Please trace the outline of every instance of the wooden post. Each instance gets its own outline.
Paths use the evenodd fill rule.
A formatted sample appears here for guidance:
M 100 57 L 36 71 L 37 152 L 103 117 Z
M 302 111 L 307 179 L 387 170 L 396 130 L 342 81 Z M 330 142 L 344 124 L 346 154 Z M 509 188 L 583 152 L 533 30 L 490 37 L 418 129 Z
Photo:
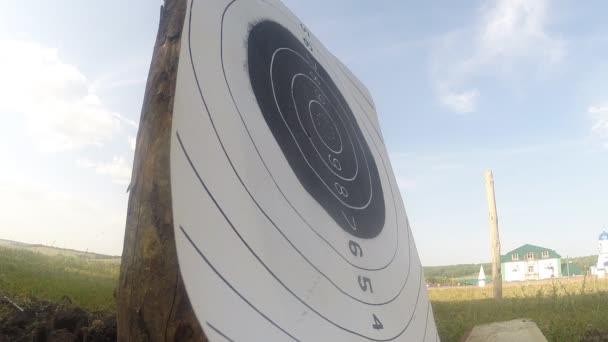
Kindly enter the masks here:
M 179 270 L 174 237 L 171 196 L 170 169 L 170 146 L 173 105 L 183 27 L 186 11 L 186 0 L 166 0 L 161 9 L 160 22 L 148 77 L 139 125 L 131 182 L 128 189 L 130 193 L 120 274 L 117 290 L 118 341 L 207 341 L 192 309 Z
M 491 233 L 492 255 L 492 266 L 493 288 L 494 299 L 502 299 L 502 282 L 500 256 L 500 242 L 498 228 L 498 221 L 494 188 L 494 182 L 492 173 L 489 169 L 485 174 L 485 180 L 489 211 L 489 216 Z

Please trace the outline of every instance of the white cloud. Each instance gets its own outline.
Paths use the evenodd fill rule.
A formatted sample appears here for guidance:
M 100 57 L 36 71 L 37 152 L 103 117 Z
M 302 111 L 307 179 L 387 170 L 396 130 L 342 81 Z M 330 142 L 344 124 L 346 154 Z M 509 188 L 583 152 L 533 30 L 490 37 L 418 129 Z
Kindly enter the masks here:
M 447 92 L 441 95 L 440 99 L 441 103 L 452 110 L 456 112 L 463 113 L 469 113 L 475 111 L 476 106 L 476 102 L 479 96 L 479 90 L 470 90 L 462 92 L 459 93 Z
M 608 148 L 608 104 L 604 105 L 594 106 L 588 107 L 588 112 L 591 117 L 592 121 L 592 125 L 591 130 L 593 138 L 594 138 L 600 141 L 603 147 Z
M 125 90 L 125 88 L 136 87 L 143 89 L 147 80 L 151 56 L 147 52 L 142 55 L 134 56 L 124 56 L 120 65 L 111 65 L 109 69 L 104 69 L 96 70 L 97 77 L 90 83 L 90 91 L 100 94 Z
M 498 0 L 484 11 L 478 37 L 481 53 L 485 59 L 498 58 L 512 58 L 528 56 L 536 60 L 540 63 L 551 63 L 558 62 L 565 54 L 565 43 L 559 39 L 550 36 L 546 31 L 548 9 L 546 0 L 529 1 L 525 0 Z
M 132 168 L 131 163 L 128 163 L 124 158 L 120 157 L 115 157 L 109 162 L 94 162 L 87 160 L 80 160 L 76 163 L 83 167 L 93 169 L 96 173 L 100 175 L 109 176 L 113 183 L 120 185 L 128 185 L 130 181 Z
M 0 89 L 3 100 L 0 104 L 0 113 L 8 115 L 23 115 L 31 138 L 41 149 L 48 151 L 73 150 L 89 146 L 100 146 L 110 139 L 120 127 L 121 122 L 127 122 L 128 120 L 104 107 L 99 98 L 90 91 L 90 85 L 86 78 L 76 67 L 61 60 L 56 49 L 47 48 L 37 43 L 11 40 L 1 40 L 2 52 L 0 56 L 0 74 L 2 78 Z
M 139 86 L 146 83 L 146 79 L 115 79 L 112 77 L 116 75 L 106 75 L 103 77 L 98 79 L 91 83 L 90 91 L 101 92 L 106 91 L 110 91 L 114 90 L 118 88 L 122 88 L 134 86 Z
M 549 12 L 547 0 L 528 1 L 524 0 L 497 0 L 479 10 L 479 16 L 471 26 L 449 32 L 436 41 L 431 64 L 431 73 L 440 102 L 456 112 L 475 112 L 475 103 L 479 96 L 479 90 L 461 90 L 480 88 L 472 85 L 478 78 L 491 78 L 497 81 L 509 81 L 519 77 L 526 78 L 533 74 L 547 70 L 561 61 L 567 53 L 565 41 L 549 33 L 547 27 L 549 22 L 548 17 Z
M 3 213 L 0 217 L 0 227 L 6 227 L 2 232 L 0 238 L 31 243 L 38 243 L 76 249 L 116 255 L 120 254 L 122 250 L 127 195 L 117 197 L 114 202 L 105 204 L 91 200 L 91 197 L 56 190 L 47 186 L 37 184 L 35 180 L 28 180 L 11 177 L 10 181 L 4 178 L 0 178 L 0 192 L 4 195 L 0 199 L 0 205 L 3 209 Z

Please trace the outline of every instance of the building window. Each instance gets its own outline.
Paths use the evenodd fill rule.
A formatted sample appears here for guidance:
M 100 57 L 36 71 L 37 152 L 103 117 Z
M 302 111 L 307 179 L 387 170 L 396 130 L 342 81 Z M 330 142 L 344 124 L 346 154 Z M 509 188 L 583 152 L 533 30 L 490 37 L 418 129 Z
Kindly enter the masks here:
M 534 273 L 534 266 L 528 266 L 528 273 Z
M 512 255 L 512 260 L 514 261 L 518 261 L 519 259 L 519 254 L 515 253 L 513 254 Z
M 543 251 L 542 254 L 542 258 L 548 258 L 549 256 L 549 252 L 547 251 Z
M 532 252 L 528 252 L 526 258 L 529 259 L 534 259 L 534 253 Z

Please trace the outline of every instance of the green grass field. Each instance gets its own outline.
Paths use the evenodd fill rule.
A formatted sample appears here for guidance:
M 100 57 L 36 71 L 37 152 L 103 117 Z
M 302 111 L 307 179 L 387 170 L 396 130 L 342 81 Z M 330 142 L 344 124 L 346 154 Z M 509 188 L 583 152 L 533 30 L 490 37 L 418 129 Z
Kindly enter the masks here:
M 445 288 L 430 288 L 429 292 L 439 333 L 442 341 L 461 341 L 465 334 L 476 325 L 486 323 L 509 320 L 517 318 L 528 318 L 536 322 L 549 341 L 608 341 L 608 280 L 598 280 L 587 278 L 574 279 L 550 282 L 533 282 L 526 284 L 505 284 L 503 291 L 504 300 L 498 301 L 492 300 L 492 287 L 481 288 L 473 287 Z
M 481 288 L 473 287 L 430 288 L 429 292 L 441 341 L 460 341 L 474 325 L 518 318 L 529 318 L 536 322 L 547 338 L 551 341 L 608 341 L 608 280 L 598 280 L 587 278 L 578 278 L 565 281 L 504 284 L 504 299 L 500 301 L 492 300 L 492 287 Z M 113 292 L 118 280 L 120 265 L 120 258 L 102 258 L 79 252 L 51 248 L 0 246 L 0 294 L 5 294 L 20 302 L 35 298 L 66 303 L 66 296 L 74 305 L 94 311 L 114 312 L 115 308 Z
M 16 248 L 0 246 L 0 291 L 5 293 L 9 296 L 23 300 L 30 298 L 37 298 L 60 302 L 70 302 L 74 305 L 95 311 L 113 311 L 115 307 L 113 292 L 117 282 L 120 266 L 120 258 L 102 259 L 89 258 L 80 254 L 70 252 L 60 253 L 43 253 L 22 248 Z

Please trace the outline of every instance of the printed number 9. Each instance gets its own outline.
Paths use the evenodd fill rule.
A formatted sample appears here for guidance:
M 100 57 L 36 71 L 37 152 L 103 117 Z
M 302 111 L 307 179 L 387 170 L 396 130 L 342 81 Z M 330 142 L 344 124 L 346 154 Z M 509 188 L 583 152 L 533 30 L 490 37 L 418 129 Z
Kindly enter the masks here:
M 336 158 L 335 158 L 330 155 L 332 154 L 328 155 L 330 162 L 336 169 L 341 170 L 342 170 L 342 167 L 340 161 Z

